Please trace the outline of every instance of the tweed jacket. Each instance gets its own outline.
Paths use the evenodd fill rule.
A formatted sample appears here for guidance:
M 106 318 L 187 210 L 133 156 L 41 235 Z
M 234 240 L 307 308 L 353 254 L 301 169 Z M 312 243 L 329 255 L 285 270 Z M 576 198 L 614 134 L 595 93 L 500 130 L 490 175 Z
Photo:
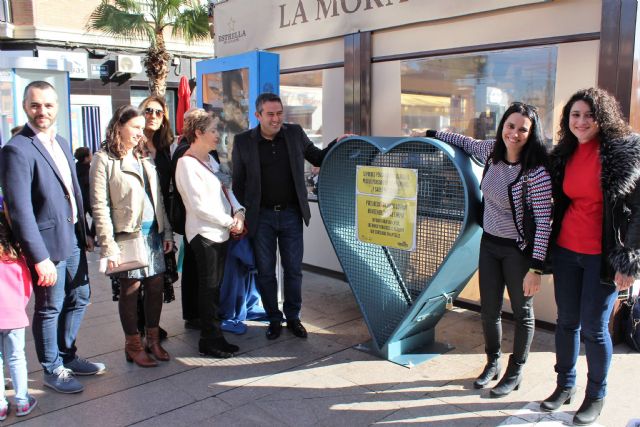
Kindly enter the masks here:
M 515 241 L 522 251 L 531 246 L 531 267 L 543 270 L 551 232 L 552 198 L 551 180 L 548 172 L 542 165 L 532 170 L 520 172 L 514 181 L 508 184 L 509 203 L 512 211 L 513 221 L 519 236 Z M 496 140 L 478 140 L 462 135 L 446 132 L 436 132 L 436 138 L 461 148 L 468 154 L 473 155 L 486 164 L 485 174 L 494 166 L 490 157 Z M 533 207 L 533 215 L 536 226 L 536 231 L 533 242 L 525 242 L 524 228 L 523 183 L 526 178 L 528 182 L 527 203 Z
M 601 280 L 607 283 L 613 282 L 616 271 L 640 279 L 640 135 L 632 134 L 624 138 L 613 140 L 601 140 L 599 156 L 601 164 L 601 186 L 603 193 L 603 206 Z M 554 211 L 552 241 L 555 242 L 565 213 L 571 201 L 562 190 L 566 164 L 573 153 L 562 154 L 561 147 L 556 147 L 551 154 L 550 170 L 552 178 L 554 195 Z
M 136 232 L 140 230 L 145 195 L 143 178 L 137 170 L 103 149 L 96 153 L 93 158 L 90 171 L 91 203 L 96 230 L 96 238 L 101 247 L 101 257 L 108 257 L 118 253 L 118 249 L 115 239 L 115 234 Z M 171 228 L 166 213 L 160 184 L 154 164 L 150 158 L 142 158 L 141 162 L 143 172 L 148 180 L 151 191 L 151 196 L 159 232 L 164 235 L 164 241 L 173 241 Z

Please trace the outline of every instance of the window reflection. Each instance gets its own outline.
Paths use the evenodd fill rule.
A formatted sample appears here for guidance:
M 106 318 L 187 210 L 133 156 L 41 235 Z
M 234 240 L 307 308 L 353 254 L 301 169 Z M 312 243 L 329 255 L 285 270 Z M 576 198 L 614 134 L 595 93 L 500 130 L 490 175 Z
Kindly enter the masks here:
M 323 70 L 311 71 L 280 75 L 280 96 L 283 102 L 286 122 L 299 124 L 313 143 L 321 148 L 323 144 L 322 134 L 323 130 Z M 307 186 L 309 199 L 313 200 L 317 198 L 317 176 L 319 172 L 319 168 L 312 167 L 309 163 L 305 161 L 305 179 Z
M 534 105 L 538 108 L 547 140 L 551 142 L 553 116 L 553 98 L 555 83 L 557 47 L 546 47 L 508 50 L 441 58 L 431 58 L 402 61 L 401 66 L 401 97 L 402 113 L 401 134 L 408 135 L 413 131 L 429 129 L 448 130 L 481 139 L 495 138 L 498 121 L 511 102 L 519 101 Z

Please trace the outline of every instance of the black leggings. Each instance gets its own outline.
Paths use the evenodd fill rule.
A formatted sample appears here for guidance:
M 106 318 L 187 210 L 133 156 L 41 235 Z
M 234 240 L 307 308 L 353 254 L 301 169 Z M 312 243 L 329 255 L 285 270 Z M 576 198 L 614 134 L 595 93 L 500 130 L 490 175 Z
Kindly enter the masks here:
M 485 340 L 485 350 L 489 360 L 500 358 L 502 333 L 501 318 L 504 290 L 506 286 L 510 300 L 514 318 L 516 323 L 514 339 L 513 356 L 516 363 L 525 363 L 534 334 L 534 324 L 533 297 L 524 297 L 523 280 L 529 269 L 530 259 L 522 253 L 513 240 L 500 238 L 484 233 L 481 241 L 479 263 L 479 283 L 481 302 L 481 315 Z

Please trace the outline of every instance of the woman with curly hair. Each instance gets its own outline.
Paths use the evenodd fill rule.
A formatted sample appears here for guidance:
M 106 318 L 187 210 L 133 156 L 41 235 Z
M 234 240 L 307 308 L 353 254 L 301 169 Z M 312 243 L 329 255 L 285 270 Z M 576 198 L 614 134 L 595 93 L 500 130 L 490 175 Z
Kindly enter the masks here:
M 551 154 L 551 170 L 555 201 L 552 241 L 555 245 L 552 254 L 555 296 L 558 313 L 555 338 L 557 383 L 555 391 L 541 403 L 541 410 L 552 411 L 569 402 L 576 391 L 576 364 L 580 348 L 580 334 L 584 339 L 588 369 L 586 394 L 583 402 L 573 419 L 574 425 L 589 425 L 596 421 L 602 409 L 606 393 L 607 375 L 612 355 L 612 345 L 608 324 L 618 291 L 628 289 L 640 273 L 640 136 L 633 134 L 623 119 L 619 105 L 613 96 L 601 89 L 589 88 L 576 92 L 563 108 L 557 146 Z
M 148 258 L 148 267 L 111 274 L 120 280 L 119 311 L 121 323 L 125 334 L 125 353 L 127 361 L 134 362 L 142 367 L 157 366 L 157 362 L 145 353 L 150 352 L 157 360 L 168 361 L 171 357 L 161 346 L 159 340 L 159 323 L 162 306 L 164 273 L 165 269 L 164 254 L 173 248 L 172 232 L 166 214 L 159 182 L 155 167 L 148 157 L 143 156 L 145 118 L 141 111 L 130 105 L 126 105 L 117 109 L 107 128 L 106 139 L 101 150 L 94 155 L 90 171 L 91 200 L 96 226 L 96 236 L 101 248 L 100 272 L 117 268 L 120 263 L 120 250 L 117 242 L 138 237 L 141 233 Z M 145 289 L 144 298 L 146 329 L 146 344 L 144 349 L 137 328 L 137 301 L 141 285 Z

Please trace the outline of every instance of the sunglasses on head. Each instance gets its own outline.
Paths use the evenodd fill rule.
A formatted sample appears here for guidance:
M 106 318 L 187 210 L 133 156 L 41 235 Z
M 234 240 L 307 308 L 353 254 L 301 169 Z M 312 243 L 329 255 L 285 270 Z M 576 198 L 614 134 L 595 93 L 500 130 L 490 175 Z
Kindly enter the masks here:
M 148 107 L 146 109 L 145 107 L 144 113 L 147 115 L 155 115 L 156 117 L 160 117 L 164 115 L 164 111 L 161 109 L 156 109 Z

